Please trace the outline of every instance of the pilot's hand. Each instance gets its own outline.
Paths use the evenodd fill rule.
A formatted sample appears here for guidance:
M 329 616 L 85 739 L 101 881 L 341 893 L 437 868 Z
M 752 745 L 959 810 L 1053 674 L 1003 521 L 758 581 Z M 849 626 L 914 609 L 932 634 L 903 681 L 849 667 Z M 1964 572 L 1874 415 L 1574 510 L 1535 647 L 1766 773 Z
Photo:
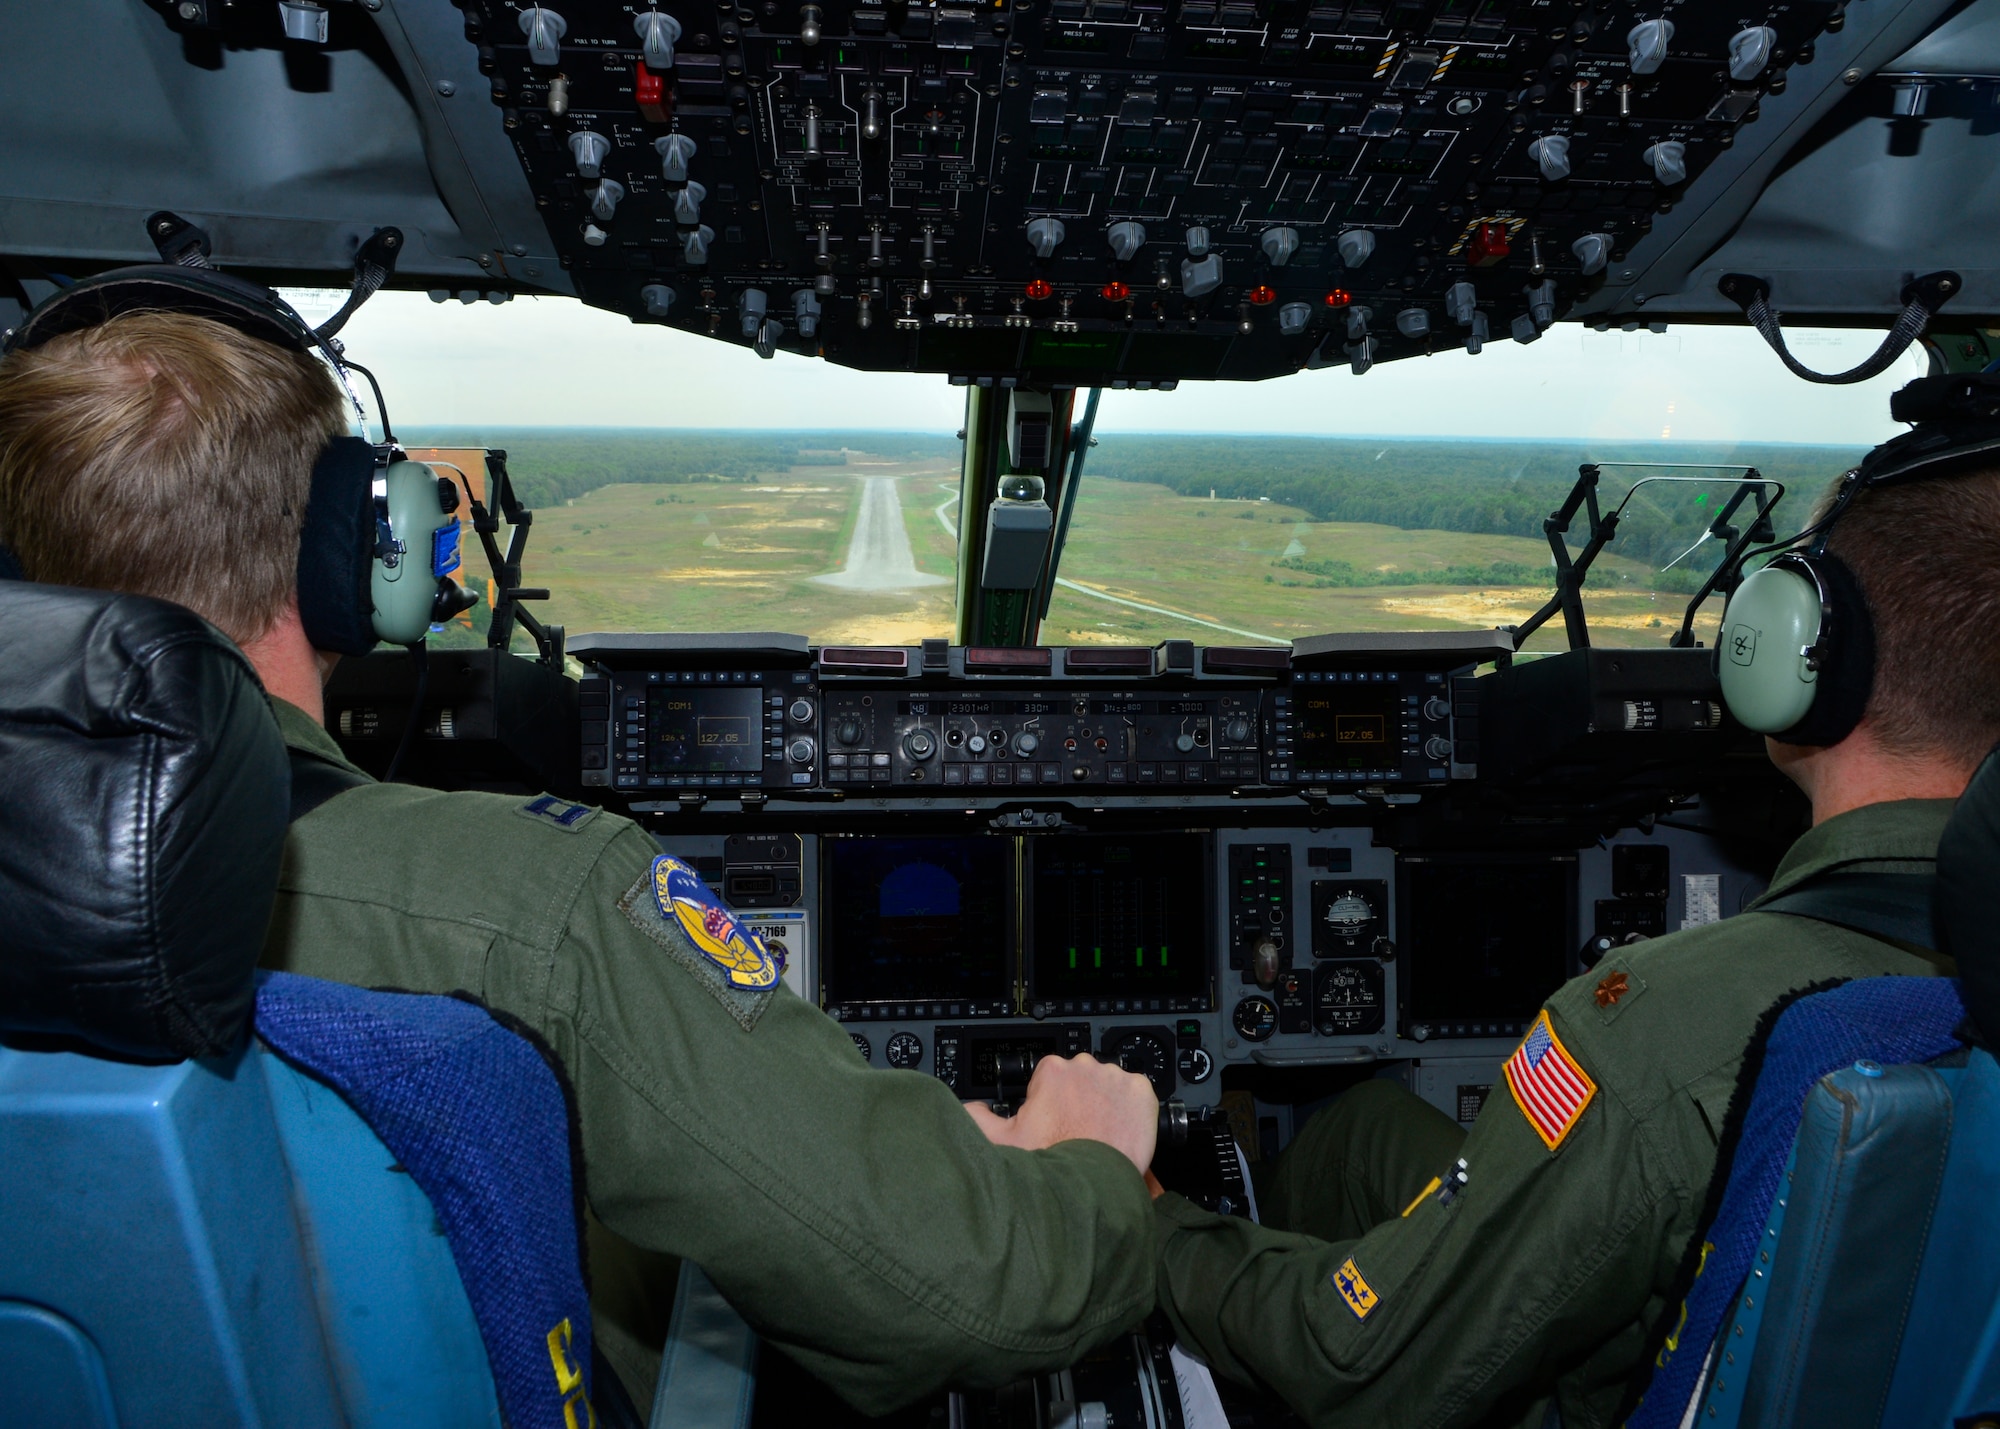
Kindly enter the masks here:
M 1091 1139 L 1106 1143 L 1125 1155 L 1142 1174 L 1152 1162 L 1158 1128 L 1159 1102 L 1148 1079 L 1085 1055 L 1072 1058 L 1044 1057 L 1037 1063 L 1018 1111 L 1011 1119 L 998 1116 L 983 1104 L 967 1103 L 967 1110 L 986 1137 L 997 1145 L 1039 1150 L 1066 1140 Z

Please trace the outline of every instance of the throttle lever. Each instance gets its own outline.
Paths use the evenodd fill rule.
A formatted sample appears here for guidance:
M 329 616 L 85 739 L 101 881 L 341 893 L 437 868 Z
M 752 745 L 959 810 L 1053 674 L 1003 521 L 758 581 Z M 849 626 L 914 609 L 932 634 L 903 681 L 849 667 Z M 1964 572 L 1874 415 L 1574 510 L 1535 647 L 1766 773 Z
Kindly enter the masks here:
M 1189 1113 L 1186 1105 L 1180 1098 L 1171 1098 L 1161 1104 L 1159 1113 L 1158 1142 L 1163 1145 L 1178 1147 L 1187 1144 L 1189 1129 Z

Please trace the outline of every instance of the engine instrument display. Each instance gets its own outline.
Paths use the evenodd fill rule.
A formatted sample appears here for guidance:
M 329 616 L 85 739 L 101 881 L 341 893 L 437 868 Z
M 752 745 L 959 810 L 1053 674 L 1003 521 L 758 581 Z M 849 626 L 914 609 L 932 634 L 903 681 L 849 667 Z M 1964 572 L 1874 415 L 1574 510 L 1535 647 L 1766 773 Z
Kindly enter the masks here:
M 1126 837 L 1091 835 L 1031 840 L 1032 998 L 1062 1013 L 1208 1010 L 1209 956 L 1204 891 L 1207 881 L 1202 838 L 1195 833 Z
M 1401 986 L 1406 1034 L 1425 1026 L 1428 1036 L 1514 1036 L 1568 977 L 1575 934 L 1575 855 L 1406 855 L 1398 864 L 1398 921 L 1402 934 Z
M 652 774 L 757 772 L 763 765 L 762 691 L 755 688 L 702 688 L 683 685 L 651 686 L 647 691 L 647 770 Z
M 826 929 L 822 956 L 825 1006 L 841 1019 L 1005 1016 L 1012 1013 L 1014 844 L 1004 838 L 854 838 L 828 838 L 821 883 Z

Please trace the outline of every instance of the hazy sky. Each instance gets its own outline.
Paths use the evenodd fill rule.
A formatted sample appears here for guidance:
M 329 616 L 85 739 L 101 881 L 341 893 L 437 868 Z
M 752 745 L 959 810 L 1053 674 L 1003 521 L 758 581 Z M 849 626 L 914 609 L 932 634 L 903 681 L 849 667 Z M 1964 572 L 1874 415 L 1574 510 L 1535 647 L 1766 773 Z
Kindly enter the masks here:
M 1600 334 L 1562 324 L 1532 346 L 1493 341 L 1478 358 L 1456 353 L 1384 364 L 1359 379 L 1341 368 L 1255 383 L 1184 383 L 1175 393 L 1105 393 L 1099 420 L 1101 431 L 1237 432 L 1258 434 L 1555 437 L 1873 444 L 1895 431 L 1886 414 L 1888 393 L 1924 369 L 1911 353 L 1874 381 L 1849 387 L 1816 386 L 1792 377 L 1750 329 L 1681 326 L 1662 334 Z M 743 347 L 627 320 L 566 299 L 522 298 L 503 305 L 432 304 L 423 294 L 388 292 L 376 296 L 342 335 L 350 353 L 382 379 L 393 419 L 405 427 L 570 425 L 955 431 L 963 415 L 963 392 L 938 375 L 862 373 L 781 352 L 767 362 Z M 1808 330 L 1792 335 L 1800 359 L 1821 370 L 1851 367 L 1876 346 L 1880 334 Z

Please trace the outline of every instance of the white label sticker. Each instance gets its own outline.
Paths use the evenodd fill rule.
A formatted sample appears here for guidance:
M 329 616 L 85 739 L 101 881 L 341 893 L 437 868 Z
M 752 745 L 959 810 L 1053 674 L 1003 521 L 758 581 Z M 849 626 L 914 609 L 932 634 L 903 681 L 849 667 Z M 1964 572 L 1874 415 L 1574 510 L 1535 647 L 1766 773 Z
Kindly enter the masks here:
M 1171 1348 L 1170 1357 L 1186 1429 L 1229 1429 L 1229 1423 L 1208 1367 L 1176 1345 Z
M 1683 914 L 1680 927 L 1686 929 L 1714 923 L 1721 920 L 1721 874 L 1683 874 L 1684 893 Z
M 810 922 L 805 910 L 740 910 L 736 915 L 742 925 L 759 936 L 770 952 L 784 952 L 785 963 L 782 981 L 797 995 L 807 997 L 810 955 Z

